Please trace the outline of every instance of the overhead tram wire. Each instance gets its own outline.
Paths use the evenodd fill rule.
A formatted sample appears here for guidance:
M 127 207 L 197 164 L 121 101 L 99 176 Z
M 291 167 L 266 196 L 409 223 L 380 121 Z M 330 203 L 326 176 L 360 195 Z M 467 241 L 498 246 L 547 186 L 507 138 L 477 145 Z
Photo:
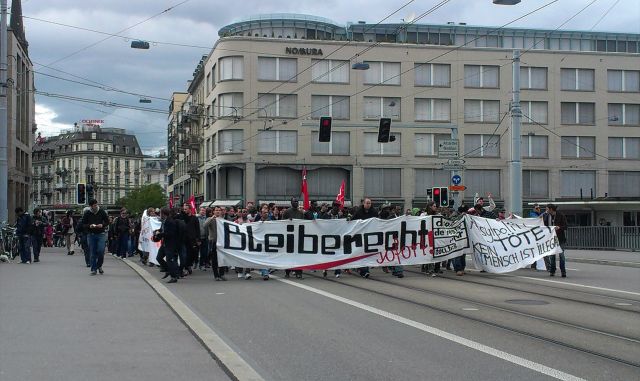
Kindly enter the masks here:
M 476 38 L 472 39 L 464 44 L 450 49 L 426 62 L 421 63 L 420 65 L 424 65 L 430 63 L 435 60 L 452 52 L 456 51 L 465 46 L 479 39 L 499 30 L 549 6 L 559 1 L 560 0 L 553 0 L 523 15 L 516 18 L 501 26 L 488 31 L 486 34 L 477 36 Z M 403 75 L 411 71 L 415 70 L 416 66 L 411 68 L 380 83 L 370 85 L 361 90 L 357 91 L 353 94 L 349 95 L 350 98 L 369 90 L 372 88 L 380 86 L 389 80 Z M 265 131 L 261 130 L 247 138 L 246 138 L 232 146 L 233 147 L 242 144 L 247 141 L 252 139 L 264 132 Z M 287 123 L 295 120 L 299 120 L 311 115 L 315 112 L 327 106 L 318 109 L 294 118 L 287 120 Z M 286 123 L 281 123 L 271 128 L 278 128 Z M 342 101 L 336 101 L 328 105 L 330 106 L 338 103 Z M 234 121 L 231 125 L 236 123 Z
M 114 34 L 118 34 L 124 32 L 142 24 L 150 20 L 168 12 L 177 7 L 192 0 L 184 0 L 172 6 L 143 20 L 119 31 Z M 108 36 L 103 39 L 83 47 L 71 53 L 48 64 L 47 66 L 52 66 L 77 54 L 101 43 L 107 40 L 112 38 L 112 36 Z
M 300 75 L 313 67 L 319 63 L 328 59 L 332 55 L 346 46 L 350 44 L 354 40 L 348 40 L 348 41 L 332 51 L 328 55 L 324 56 L 301 71 L 298 72 L 286 81 L 284 81 L 262 95 L 270 94 L 285 84 L 290 83 Z M 442 0 L 442 1 L 420 15 L 410 22 L 399 27 L 395 31 L 396 33 L 409 25 L 413 24 L 443 6 L 451 0 Z M 348 60 L 344 60 L 349 64 L 353 60 L 382 43 L 380 40 L 380 42 L 376 41 L 376 42 L 350 57 Z M 363 31 L 363 34 L 373 29 L 408 5 L 414 1 L 410 1 L 377 23 Z M 284 95 L 286 96 L 294 95 L 294 93 L 314 83 L 313 77 L 312 80 L 307 82 L 295 89 L 292 92 Z M 260 96 L 244 104 L 241 108 L 245 108 L 245 106 L 249 105 L 259 100 Z M 328 71 L 327 74 L 332 72 L 344 66 L 345 62 Z M 265 106 L 266 107 L 273 105 L 275 101 Z
M 70 100 L 101 105 L 106 107 L 123 108 L 141 111 L 151 112 L 164 114 L 168 114 L 167 110 L 158 109 L 136 106 L 117 103 L 93 99 L 72 96 L 61 94 L 51 93 L 37 90 L 33 90 L 35 94 L 53 98 Z

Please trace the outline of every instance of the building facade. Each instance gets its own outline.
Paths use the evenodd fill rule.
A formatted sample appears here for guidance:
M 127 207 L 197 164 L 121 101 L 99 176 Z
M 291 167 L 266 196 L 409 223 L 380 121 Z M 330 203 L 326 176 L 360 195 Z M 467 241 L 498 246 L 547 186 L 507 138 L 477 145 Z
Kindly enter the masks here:
M 19 206 L 28 211 L 32 205 L 31 168 L 31 149 L 36 128 L 33 66 L 28 54 L 28 46 L 22 22 L 21 4 L 20 0 L 13 0 L 12 5 L 12 11 L 7 36 L 7 122 L 8 198 L 8 211 L 9 221 L 15 221 L 15 208 Z
M 640 35 L 635 34 L 484 28 L 464 25 L 370 24 L 361 22 L 344 27 L 314 16 L 279 14 L 254 17 L 223 27 L 212 51 L 198 63 L 175 126 L 181 132 L 170 136 L 170 170 L 174 170 L 173 184 L 182 187 L 182 194 L 199 196 L 203 200 L 281 201 L 300 194 L 301 170 L 305 166 L 312 200 L 334 200 L 343 179 L 346 183 L 346 199 L 358 204 L 363 197 L 408 206 L 425 205 L 428 187 L 450 185 L 451 171 L 441 169 L 445 160 L 437 158 L 439 141 L 457 133 L 464 170 L 459 172 L 467 189 L 459 195 L 468 202 L 476 195 L 492 195 L 499 204 L 508 199 L 510 148 L 510 105 L 513 81 L 512 64 L 513 49 L 521 50 L 521 77 L 523 192 L 525 210 L 530 203 L 553 201 L 562 205 L 572 224 L 591 225 L 603 219 L 618 225 L 640 223 L 640 71 L 638 67 Z M 380 117 L 392 118 L 393 143 L 377 143 Z M 319 117 L 332 116 L 332 142 L 318 143 Z
M 132 190 L 141 186 L 142 180 L 143 156 L 135 135 L 127 134 L 124 129 L 98 127 L 100 126 L 80 126 L 76 124 L 74 128 L 59 135 L 45 138 L 39 138 L 33 149 L 33 176 L 34 204 L 50 210 L 65 210 L 77 207 L 77 183 L 93 185 L 93 195 L 104 207 L 113 209 L 117 200 L 125 196 Z
M 167 156 L 163 150 L 159 155 L 155 156 L 143 157 L 142 181 L 144 185 L 157 184 L 161 186 L 166 193 L 167 191 L 168 180 L 167 165 Z

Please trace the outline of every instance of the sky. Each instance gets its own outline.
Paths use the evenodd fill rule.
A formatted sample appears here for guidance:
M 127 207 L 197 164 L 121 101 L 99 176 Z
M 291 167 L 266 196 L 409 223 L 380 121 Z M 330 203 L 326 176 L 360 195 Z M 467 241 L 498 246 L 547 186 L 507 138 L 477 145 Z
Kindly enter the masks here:
M 436 0 L 401 0 L 397 1 L 363 0 L 340 1 L 334 0 L 312 1 L 250 0 L 233 2 L 214 0 L 21 0 L 30 58 L 34 64 L 36 90 L 50 95 L 36 95 L 36 123 L 43 136 L 54 135 L 84 119 L 103 119 L 106 127 L 124 128 L 135 134 L 144 153 L 156 153 L 166 146 L 166 134 L 168 102 L 173 92 L 186 91 L 187 83 L 202 56 L 207 55 L 217 39 L 220 28 L 248 15 L 267 13 L 300 13 L 326 17 L 341 25 L 362 20 L 375 24 L 406 4 L 411 3 L 385 22 L 398 22 L 424 12 L 440 2 Z M 445 24 L 450 21 L 485 26 L 500 26 L 547 3 L 552 0 L 524 0 L 516 6 L 501 6 L 492 4 L 492 0 L 452 0 L 418 22 L 430 24 Z M 564 25 L 560 29 L 640 33 L 640 0 L 596 0 L 587 9 Z M 511 25 L 517 27 L 556 29 L 593 0 L 559 0 L 553 4 Z M 152 44 L 149 50 L 130 49 L 131 39 L 196 46 L 192 47 Z M 164 111 L 153 112 L 106 106 L 110 104 L 121 104 Z M 69 97 L 96 100 L 98 104 L 70 100 Z M 118 34 L 123 37 L 112 37 L 82 29 Z M 152 103 L 139 103 L 141 96 L 151 97 Z M 63 95 L 66 99 L 55 98 L 52 94 Z

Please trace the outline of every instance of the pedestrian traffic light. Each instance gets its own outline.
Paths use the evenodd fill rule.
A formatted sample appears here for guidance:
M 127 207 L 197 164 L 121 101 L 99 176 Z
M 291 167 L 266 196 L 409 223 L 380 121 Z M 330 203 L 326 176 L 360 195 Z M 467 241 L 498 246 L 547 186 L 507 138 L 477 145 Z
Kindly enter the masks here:
M 433 200 L 433 188 L 428 188 L 427 191 L 427 197 L 429 200 Z
M 448 207 L 449 205 L 448 193 L 448 189 L 445 187 L 441 187 L 440 190 L 440 206 L 444 207 Z
M 433 187 L 432 190 L 433 200 L 436 206 L 438 207 L 440 206 L 441 198 L 441 188 L 437 187 Z
M 389 118 L 381 118 L 380 120 L 378 136 L 378 142 L 382 143 L 386 143 L 395 141 L 395 136 L 392 136 L 390 132 L 391 123 L 391 119 Z
M 331 138 L 331 130 L 332 118 L 330 117 L 321 117 L 320 120 L 319 141 L 320 142 L 330 142 Z
M 93 184 L 88 183 L 90 184 L 86 184 L 86 188 L 85 186 L 86 192 L 86 197 L 87 201 L 95 198 L 94 186 L 93 185 Z
M 86 203 L 86 185 L 83 183 L 77 183 L 77 204 L 80 205 L 85 205 Z

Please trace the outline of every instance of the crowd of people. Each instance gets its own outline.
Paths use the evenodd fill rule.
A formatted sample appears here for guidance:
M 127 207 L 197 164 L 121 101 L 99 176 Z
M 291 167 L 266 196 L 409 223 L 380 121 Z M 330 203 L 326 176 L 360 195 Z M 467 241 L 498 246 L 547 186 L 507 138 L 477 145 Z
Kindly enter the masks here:
M 338 203 L 317 205 L 314 201 L 306 211 L 294 196 L 287 208 L 271 204 L 256 205 L 250 202 L 244 207 L 217 207 L 193 209 L 188 202 L 180 208 L 147 209 L 147 215 L 151 217 L 159 216 L 162 222 L 161 228 L 153 233 L 153 241 L 162 242 L 156 259 L 165 279 L 170 277 L 169 283 L 175 283 L 180 279 L 192 274 L 195 269 L 202 271 L 212 270 L 215 281 L 225 281 L 229 268 L 219 266 L 216 246 L 217 220 L 222 219 L 240 224 L 253 222 L 298 219 L 331 219 L 364 220 L 372 218 L 391 219 L 406 215 L 420 216 L 437 215 L 454 218 L 467 214 L 500 220 L 507 218 L 505 210 L 497 207 L 492 199 L 488 197 L 489 205 L 485 205 L 485 200 L 481 197 L 475 198 L 473 207 L 462 205 L 456 209 L 449 207 L 439 207 L 432 201 L 428 202 L 425 208 L 402 209 L 392 205 L 382 205 L 379 209 L 374 207 L 371 199 L 365 198 L 357 208 L 343 208 Z M 71 211 L 54 222 L 53 216 L 45 216 L 39 208 L 34 209 L 32 217 L 21 208 L 16 209 L 21 263 L 31 263 L 31 250 L 33 250 L 33 262 L 39 262 L 41 246 L 66 246 L 68 255 L 74 255 L 73 243 L 77 242 L 84 252 L 86 266 L 91 268 L 90 275 L 103 274 L 102 266 L 106 250 L 119 259 L 139 255 L 142 263 L 152 265 L 147 253 L 137 250 L 141 226 L 140 218 L 129 215 L 124 207 L 116 217 L 110 216 L 98 206 L 97 200 L 90 200 L 81 217 L 74 217 Z M 566 277 L 564 252 L 566 219 L 554 204 L 549 204 L 543 214 L 536 203 L 529 217 L 541 218 L 546 226 L 555 226 L 560 244 L 564 251 L 560 255 L 560 268 L 562 276 Z M 466 261 L 463 255 L 448 261 L 422 266 L 422 271 L 431 276 L 435 276 L 453 268 L 457 276 L 465 275 Z M 382 267 L 384 272 L 400 278 L 404 277 L 403 266 Z M 545 257 L 546 267 L 552 277 L 556 274 L 556 256 Z M 251 279 L 252 268 L 234 268 L 238 278 Z M 356 273 L 364 278 L 370 277 L 370 268 L 363 267 L 347 271 Z M 285 277 L 294 276 L 301 279 L 304 272 L 297 270 L 285 270 Z M 269 280 L 270 269 L 259 269 L 262 279 Z M 335 278 L 341 278 L 342 270 L 333 270 Z M 323 271 L 323 276 L 328 277 L 328 271 Z

